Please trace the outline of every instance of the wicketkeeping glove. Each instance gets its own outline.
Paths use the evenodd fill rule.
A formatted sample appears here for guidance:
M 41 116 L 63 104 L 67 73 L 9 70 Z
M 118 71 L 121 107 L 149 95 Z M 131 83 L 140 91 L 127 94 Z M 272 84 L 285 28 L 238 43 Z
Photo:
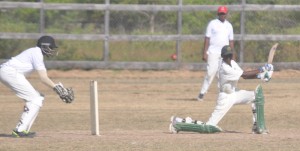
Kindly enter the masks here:
M 61 83 L 57 83 L 59 84 L 56 84 L 54 88 L 53 87 L 54 90 L 59 96 L 62 101 L 66 103 L 72 103 L 74 100 L 74 93 L 72 89 L 73 88 L 64 88 L 62 84 Z

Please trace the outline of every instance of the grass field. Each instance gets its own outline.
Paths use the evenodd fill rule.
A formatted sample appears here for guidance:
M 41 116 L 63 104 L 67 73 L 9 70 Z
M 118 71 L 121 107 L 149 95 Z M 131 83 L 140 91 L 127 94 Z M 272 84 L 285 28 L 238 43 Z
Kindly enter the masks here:
M 41 83 L 35 73 L 29 77 L 33 84 L 38 90 L 46 95 L 46 99 L 38 117 L 31 130 L 37 132 L 37 136 L 33 138 L 11 138 L 10 134 L 18 120 L 22 111 L 24 103 L 2 84 L 0 84 L 0 151 L 40 151 L 65 151 L 69 150 L 76 151 L 135 151 L 170 150 L 175 151 L 212 150 L 257 150 L 265 151 L 284 150 L 299 150 L 300 146 L 300 115 L 300 92 L 300 71 L 276 71 L 271 82 L 263 84 L 265 99 L 265 112 L 266 124 L 271 134 L 265 135 L 251 134 L 252 120 L 251 105 L 234 106 L 218 125 L 229 132 L 214 134 L 205 134 L 181 132 L 177 134 L 170 134 L 168 130 L 169 120 L 172 115 L 183 117 L 187 116 L 206 122 L 214 108 L 217 95 L 216 80 L 202 103 L 195 100 L 204 75 L 204 71 L 152 71 L 100 70 L 83 71 L 79 70 L 61 71 L 50 70 L 48 75 L 56 82 L 61 82 L 67 87 L 73 87 L 76 94 L 76 101 L 71 104 L 64 104 L 53 91 Z M 90 104 L 89 83 L 92 79 L 98 81 L 99 96 L 100 136 L 92 136 L 90 129 Z M 253 90 L 261 81 L 257 80 L 245 80 L 241 79 L 239 85 L 241 89 Z

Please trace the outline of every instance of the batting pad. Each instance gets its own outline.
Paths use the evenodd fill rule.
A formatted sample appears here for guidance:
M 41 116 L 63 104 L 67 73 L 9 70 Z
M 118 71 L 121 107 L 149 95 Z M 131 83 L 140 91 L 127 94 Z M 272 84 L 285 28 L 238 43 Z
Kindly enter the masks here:
M 268 133 L 268 131 L 265 124 L 264 111 L 264 97 L 262 87 L 263 86 L 259 85 L 256 87 L 255 94 L 255 98 L 256 114 L 257 112 L 256 117 L 257 124 L 255 129 L 254 127 L 254 132 L 259 134 Z
M 215 133 L 223 131 L 219 128 L 215 126 L 203 124 L 199 124 L 187 123 L 176 123 L 174 126 L 175 128 L 178 132 L 181 131 L 193 132 L 204 133 Z

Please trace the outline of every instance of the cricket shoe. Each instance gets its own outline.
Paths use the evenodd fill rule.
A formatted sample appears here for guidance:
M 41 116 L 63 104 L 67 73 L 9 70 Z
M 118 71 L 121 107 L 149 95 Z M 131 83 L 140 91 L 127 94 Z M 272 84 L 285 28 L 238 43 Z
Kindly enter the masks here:
M 177 117 L 176 116 L 172 116 L 170 120 L 171 120 L 171 122 L 169 126 L 169 129 L 170 133 L 177 134 L 178 133 L 177 129 L 173 126 L 176 125 L 177 121 L 176 120 Z
M 29 132 L 25 130 L 21 132 L 18 132 L 15 128 L 12 133 L 12 137 L 21 138 L 31 138 L 35 137 L 36 133 L 34 132 Z
M 193 119 L 190 117 L 185 117 L 187 118 L 183 119 L 184 123 L 193 123 Z
M 253 125 L 252 129 L 252 133 L 255 134 L 269 134 L 268 130 L 264 129 L 259 129 L 256 123 L 256 121 Z
M 252 130 L 252 134 L 269 134 L 269 131 L 267 130 L 261 130 L 255 129 L 257 130 Z
M 198 101 L 204 101 L 204 94 L 200 93 L 197 98 Z

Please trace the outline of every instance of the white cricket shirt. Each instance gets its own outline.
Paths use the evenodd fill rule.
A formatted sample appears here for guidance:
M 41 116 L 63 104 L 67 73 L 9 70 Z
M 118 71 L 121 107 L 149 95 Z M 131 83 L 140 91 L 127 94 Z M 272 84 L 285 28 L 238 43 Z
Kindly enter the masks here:
M 210 38 L 210 44 L 208 49 L 208 53 L 212 53 L 221 54 L 221 50 L 223 46 L 228 45 L 229 45 L 229 41 L 234 39 L 233 27 L 232 27 L 231 23 L 226 20 L 223 22 L 222 23 L 219 19 L 215 19 L 211 21 L 210 21 L 207 27 L 205 36 Z
M 221 92 L 226 92 L 224 91 L 230 92 L 234 92 L 236 89 L 238 81 L 243 73 L 243 71 L 239 66 L 234 60 L 231 60 L 231 66 L 226 63 L 222 60 L 221 62 L 222 62 L 220 66 L 219 73 L 219 87 Z
M 2 65 L 11 67 L 15 69 L 20 73 L 24 74 L 25 75 L 30 73 L 35 70 L 46 70 L 44 62 L 44 58 L 41 49 L 38 47 L 34 47 L 26 50 L 25 50 L 18 55 L 14 57 L 13 57 L 5 63 Z

